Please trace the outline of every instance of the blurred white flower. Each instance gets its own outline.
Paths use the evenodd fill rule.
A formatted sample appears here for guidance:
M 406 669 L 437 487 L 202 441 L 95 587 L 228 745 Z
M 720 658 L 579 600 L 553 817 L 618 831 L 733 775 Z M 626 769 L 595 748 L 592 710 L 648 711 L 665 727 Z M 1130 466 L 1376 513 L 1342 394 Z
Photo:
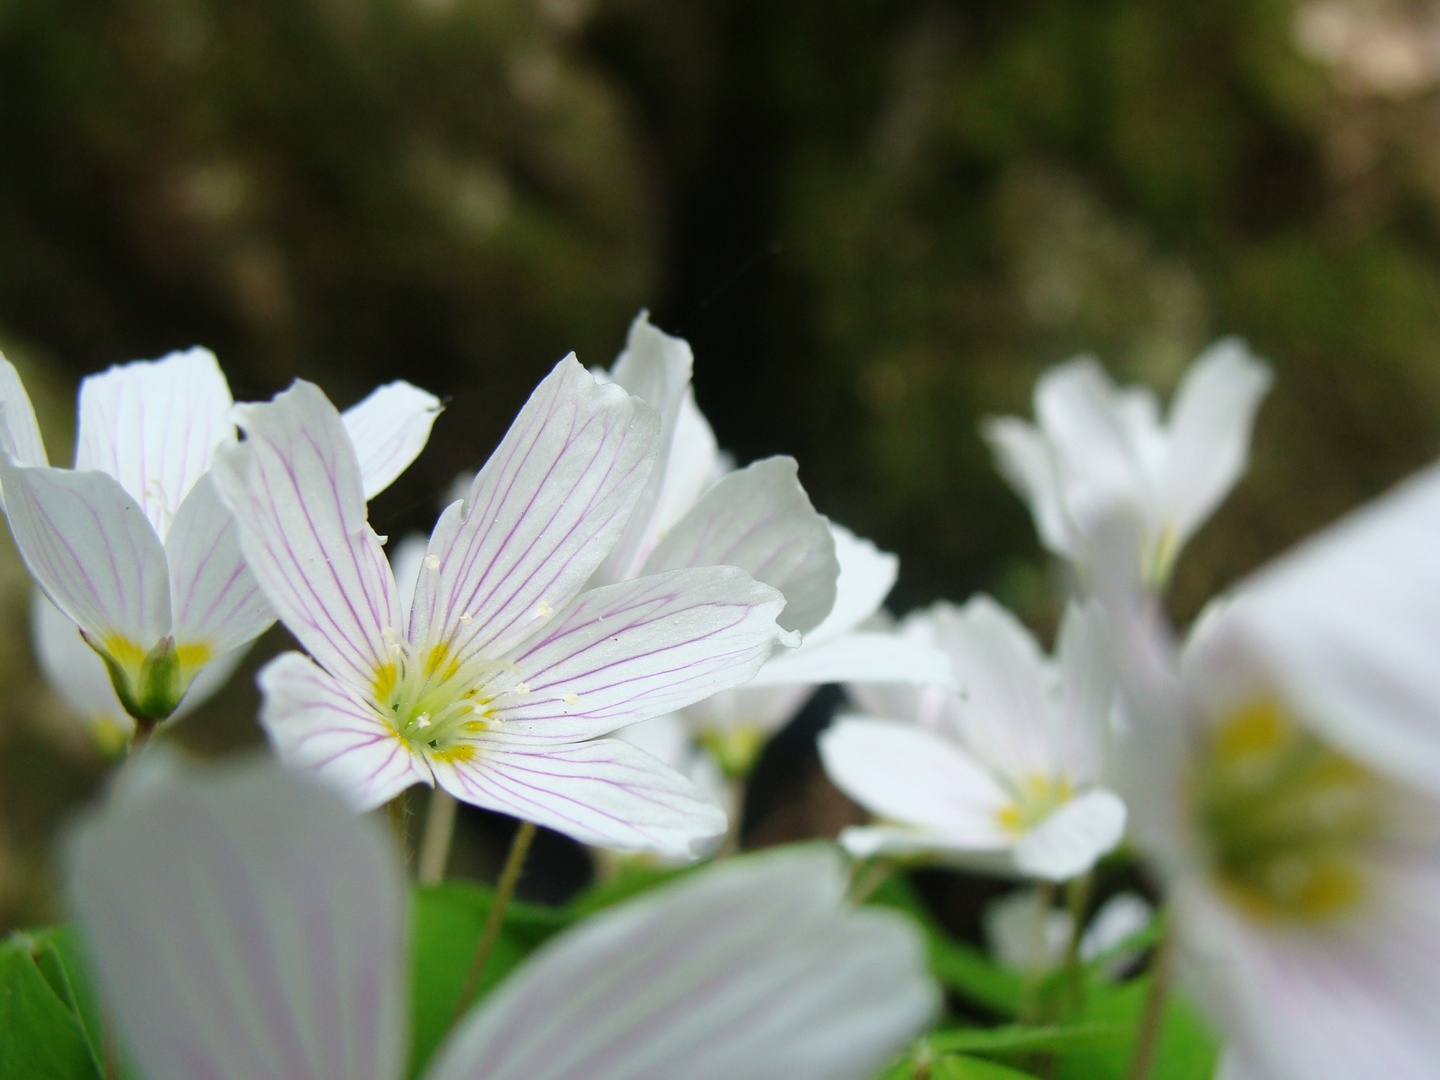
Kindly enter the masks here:
M 1117 749 L 1136 836 L 1165 878 L 1186 977 L 1232 1045 L 1232 1077 L 1280 1080 L 1434 1076 L 1440 1057 L 1440 662 L 1440 468 L 1432 468 L 1262 571 L 1201 617 L 1181 655 L 1173 654 L 1151 603 L 1115 601 L 1130 732 Z
M 50 468 L 29 398 L 12 365 L 0 359 L 0 476 L 10 528 L 29 571 L 46 595 L 77 627 L 106 666 L 116 697 L 130 716 L 152 723 L 173 715 L 191 685 L 208 667 L 231 668 L 239 659 L 232 655 L 260 634 L 275 618 L 244 562 L 229 515 L 219 501 L 208 474 L 216 449 L 235 440 L 229 387 L 212 353 L 201 348 L 116 367 L 81 382 L 75 469 Z M 387 486 L 424 446 L 439 400 L 401 381 L 380 388 L 346 414 L 346 423 L 367 448 L 364 473 L 367 498 Z
M 1167 422 L 1162 423 L 1156 396 L 1145 387 L 1117 388 L 1094 358 L 1084 357 L 1055 368 L 1041 377 L 1034 390 L 1035 425 L 1014 417 L 993 418 L 982 425 L 982 432 L 994 450 L 1000 472 L 1030 506 L 1041 541 L 1052 552 L 1070 561 L 1087 580 L 1097 557 L 1095 529 L 1117 511 L 1133 516 L 1139 536 L 1133 571 L 1152 589 L 1164 587 L 1180 549 L 1225 498 L 1245 468 L 1255 414 L 1271 382 L 1270 370 L 1234 338 L 1212 345 L 1191 367 L 1176 392 Z
M 651 756 L 605 734 L 748 680 L 783 634 L 774 623 L 785 598 L 732 565 L 677 569 L 598 588 L 584 588 L 622 531 L 653 464 L 658 423 L 653 410 L 618 387 L 599 383 L 570 357 L 541 382 L 462 501 L 446 508 L 429 539 L 409 612 L 365 514 L 355 449 L 335 409 L 315 386 L 301 381 L 269 403 L 236 409 L 247 439 L 216 458 L 217 487 L 234 513 L 246 558 L 284 623 L 311 654 L 285 653 L 261 671 L 262 721 L 283 761 L 316 771 L 362 808 L 377 806 L 415 783 L 437 783 L 458 799 L 565 832 L 583 842 L 682 855 L 725 828 L 723 813 L 695 786 Z
M 328 792 L 266 763 L 224 770 L 170 770 L 124 792 L 81 830 L 70 850 L 68 892 L 89 944 L 102 995 L 137 1066 L 149 1080 L 231 1077 L 249 1080 L 401 1080 L 407 1047 L 404 877 L 387 839 L 371 821 L 348 814 Z M 844 905 L 844 872 L 834 852 L 812 847 L 731 861 L 598 915 L 549 942 L 464 1018 L 424 1074 L 437 1080 L 864 1080 L 934 1016 L 940 995 L 927 973 L 921 934 L 898 914 Z
M 1072 920 L 1068 912 L 1048 904 L 1039 889 L 1026 887 L 1011 891 L 989 905 L 982 915 L 982 926 L 987 946 L 1001 965 L 1018 970 L 1045 971 L 1058 967 L 1064 960 L 1072 935 Z M 1110 897 L 1096 911 L 1082 934 L 1078 954 L 1082 961 L 1092 961 L 1148 927 L 1155 915 L 1152 905 L 1135 893 L 1123 892 Z M 1134 955 L 1116 957 L 1114 967 L 1117 971 L 1138 958 L 1138 952 Z
M 1126 815 L 1122 800 L 1098 784 L 1116 690 L 1103 616 L 1097 605 L 1070 606 L 1061 625 L 1055 662 L 1046 659 L 1025 627 L 989 597 L 977 596 L 961 608 L 936 604 L 927 617 L 933 640 L 948 653 L 960 691 L 939 700 L 938 710 L 884 718 L 843 718 L 822 735 L 819 752 L 828 775 L 839 788 L 882 820 L 880 824 L 843 830 L 840 842 L 856 857 L 883 855 L 925 856 L 975 868 L 1060 881 L 1082 874 L 1121 841 Z M 930 695 L 913 695 L 916 705 L 931 701 Z

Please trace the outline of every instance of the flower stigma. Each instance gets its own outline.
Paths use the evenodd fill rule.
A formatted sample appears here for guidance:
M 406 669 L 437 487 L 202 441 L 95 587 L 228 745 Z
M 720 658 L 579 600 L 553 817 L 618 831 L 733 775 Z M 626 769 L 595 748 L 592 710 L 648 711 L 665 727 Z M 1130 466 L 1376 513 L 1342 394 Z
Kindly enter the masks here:
M 501 673 L 519 674 L 513 663 L 475 658 L 462 663 L 445 643 L 419 648 L 387 631 L 388 661 L 376 672 L 373 695 L 377 706 L 397 735 L 414 750 L 431 757 L 439 756 L 464 761 L 473 755 L 472 739 L 491 725 L 490 703 L 510 688 L 491 685 Z
M 1203 756 L 1196 777 L 1196 816 L 1214 871 L 1225 892 L 1245 910 L 1259 917 L 1312 921 L 1350 914 L 1366 898 L 1363 851 L 1378 838 L 1385 820 L 1385 787 L 1372 774 L 1301 727 L 1279 703 L 1264 697 L 1242 706 L 1218 726 Z

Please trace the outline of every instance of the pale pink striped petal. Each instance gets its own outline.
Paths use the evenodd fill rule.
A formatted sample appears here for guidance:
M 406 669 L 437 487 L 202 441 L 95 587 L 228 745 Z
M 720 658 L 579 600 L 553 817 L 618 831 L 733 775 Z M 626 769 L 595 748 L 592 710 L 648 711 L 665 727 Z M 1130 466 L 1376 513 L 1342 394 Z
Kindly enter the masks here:
M 85 826 L 69 853 L 69 889 L 106 1002 L 124 1043 L 147 1080 L 398 1080 L 403 1066 L 405 930 L 403 878 L 388 839 L 370 822 L 348 813 L 330 793 L 265 761 L 236 768 L 187 769 L 145 778 Z
M 854 800 L 880 818 L 933 834 L 947 846 L 965 846 L 981 849 L 1008 847 L 1014 839 L 1001 825 L 1000 812 L 1010 804 L 1010 798 L 985 769 L 947 737 L 905 722 L 860 718 L 844 718 L 823 733 L 819 745 L 821 760 L 831 781 Z
M 204 646 L 213 657 L 251 642 L 273 623 L 276 614 L 246 564 L 240 546 L 239 531 L 229 511 L 220 500 L 209 473 L 194 486 L 177 513 L 165 545 L 169 571 L 174 637 L 180 646 Z
M 298 652 L 283 653 L 261 669 L 257 680 L 264 696 L 259 718 L 281 760 L 291 767 L 311 771 L 361 811 L 379 806 L 412 785 L 432 782 L 429 770 L 372 706 L 350 693 L 345 686 Z
M 342 418 L 358 454 L 364 495 L 367 501 L 388 487 L 414 460 L 425 446 L 434 422 L 442 407 L 439 399 L 403 380 L 397 380 L 377 388 L 363 400 L 345 411 Z
M 1433 1077 L 1440 1054 L 1440 879 L 1433 850 L 1422 864 L 1379 874 L 1367 891 L 1365 911 L 1312 924 L 1260 921 L 1249 917 L 1197 882 L 1176 891 L 1175 927 L 1179 932 L 1184 975 L 1236 1052 L 1266 1080 L 1348 1080 L 1355 1077 L 1383 1077 L 1387 1080 L 1422 1080 Z
M 10 455 L 16 464 L 22 466 L 48 466 L 48 458 L 31 401 L 13 364 L 0 356 L 0 450 Z
M 833 852 L 814 847 L 729 861 L 602 914 L 550 943 L 466 1019 L 431 1075 L 431 1080 L 838 1080 L 858 1080 L 871 1074 L 934 1016 L 940 995 L 925 970 L 924 946 L 916 928 L 893 913 L 842 906 L 843 871 Z
M 660 534 L 661 523 L 656 520 L 668 478 L 668 470 L 682 406 L 688 394 L 694 357 L 687 341 L 666 334 L 649 324 L 648 312 L 642 311 L 631 324 L 625 348 L 608 373 L 610 380 L 657 410 L 660 420 L 656 462 L 622 536 L 596 573 L 598 582 L 620 581 L 637 575 Z
M 136 499 L 158 535 L 164 539 L 179 508 L 195 482 L 209 469 L 216 448 L 235 436 L 228 414 L 232 403 L 229 388 L 213 354 L 201 347 L 153 361 L 139 361 L 111 368 L 82 382 L 80 391 L 79 426 L 75 464 L 77 470 L 97 469 L 114 477 Z
M 723 564 L 737 566 L 784 593 L 787 603 L 778 623 L 787 630 L 809 631 L 821 623 L 834 605 L 839 567 L 828 521 L 815 511 L 797 477 L 797 465 L 792 458 L 774 456 L 722 478 L 656 547 L 643 568 L 647 574 L 673 569 Z
M 248 439 L 218 453 L 213 474 L 219 494 L 234 515 L 246 561 L 284 624 L 323 667 L 362 692 L 371 692 L 378 671 L 388 661 L 390 641 L 405 633 L 394 579 L 377 537 L 368 524 L 358 459 L 340 416 L 322 392 L 312 384 L 299 380 L 270 403 L 237 406 L 236 413 Z
M 582 594 L 552 622 L 510 656 L 529 692 L 507 694 L 495 709 L 497 739 L 531 744 L 587 738 L 671 711 L 748 681 L 770 652 L 778 631 L 775 620 L 785 598 L 736 568 L 715 566 L 673 571 L 590 590 Z
M 562 361 L 538 386 L 475 481 L 465 502 L 450 505 L 436 525 L 416 592 L 411 639 L 416 642 L 447 642 L 464 658 L 477 654 L 500 655 L 536 631 L 541 620 L 566 605 L 589 579 L 622 532 L 653 465 L 659 421 L 653 410 L 617 386 L 600 383 L 571 356 Z
M 101 645 L 115 652 L 147 651 L 170 630 L 170 603 L 166 557 L 160 541 L 134 499 L 112 477 L 100 472 L 75 472 L 47 467 L 17 468 L 0 454 L 0 482 L 5 490 L 7 514 L 16 545 L 31 574 L 55 605 Z
M 437 783 L 461 801 L 511 815 L 559 831 L 583 843 L 626 850 L 650 851 L 673 857 L 694 857 L 706 847 L 706 841 L 726 831 L 725 812 L 692 782 L 644 751 L 617 739 L 600 739 L 524 753 L 503 745 L 490 745 L 483 740 L 466 756 L 452 752 L 433 755 L 430 762 Z

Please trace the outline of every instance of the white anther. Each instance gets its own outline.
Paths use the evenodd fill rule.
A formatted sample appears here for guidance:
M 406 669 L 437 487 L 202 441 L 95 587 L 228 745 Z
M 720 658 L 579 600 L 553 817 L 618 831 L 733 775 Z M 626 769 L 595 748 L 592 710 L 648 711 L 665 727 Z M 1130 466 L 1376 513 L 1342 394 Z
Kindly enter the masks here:
M 431 571 L 438 570 L 440 566 L 440 560 L 438 556 L 434 555 L 427 555 L 424 560 L 425 567 Z
M 470 623 L 472 620 L 472 616 L 470 612 L 466 611 L 459 616 L 459 621 L 462 625 Z
M 554 608 L 547 602 L 543 600 L 537 604 L 535 611 L 535 617 L 540 618 L 547 618 L 554 614 Z

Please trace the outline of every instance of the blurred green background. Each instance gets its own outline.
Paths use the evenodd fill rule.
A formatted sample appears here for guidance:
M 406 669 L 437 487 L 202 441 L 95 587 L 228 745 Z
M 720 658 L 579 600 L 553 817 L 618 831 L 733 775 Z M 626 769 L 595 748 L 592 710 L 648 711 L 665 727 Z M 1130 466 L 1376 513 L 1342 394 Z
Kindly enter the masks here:
M 437 495 L 458 471 L 481 464 L 533 384 L 565 351 L 607 365 L 639 307 L 695 345 L 697 398 L 738 460 L 791 452 L 819 509 L 903 556 L 895 609 L 988 588 L 1044 631 L 1053 623 L 1054 581 L 1022 507 L 996 477 L 975 426 L 985 414 L 1028 411 L 1031 383 L 1046 365 L 1093 350 L 1117 377 L 1171 389 L 1187 362 L 1215 336 L 1240 333 L 1277 368 L 1248 477 L 1181 559 L 1172 604 L 1183 621 L 1219 586 L 1434 456 L 1440 428 L 1440 5 L 1389 0 L 848 0 L 0 0 L 0 338 L 35 392 L 55 460 L 69 462 L 75 384 L 85 372 L 201 342 L 218 353 L 238 398 L 264 398 L 302 374 L 345 406 L 379 382 L 402 376 L 449 398 L 428 450 L 371 512 L 380 533 L 429 527 Z M 97 754 L 33 671 L 27 632 L 28 583 L 6 541 L 0 564 L 0 927 L 55 916 L 51 854 L 57 827 L 103 773 Z M 226 694 L 183 724 L 182 740 L 213 749 L 254 740 L 252 669 L 285 640 L 273 631 Z M 758 838 L 827 830 L 850 811 L 799 765 Z

